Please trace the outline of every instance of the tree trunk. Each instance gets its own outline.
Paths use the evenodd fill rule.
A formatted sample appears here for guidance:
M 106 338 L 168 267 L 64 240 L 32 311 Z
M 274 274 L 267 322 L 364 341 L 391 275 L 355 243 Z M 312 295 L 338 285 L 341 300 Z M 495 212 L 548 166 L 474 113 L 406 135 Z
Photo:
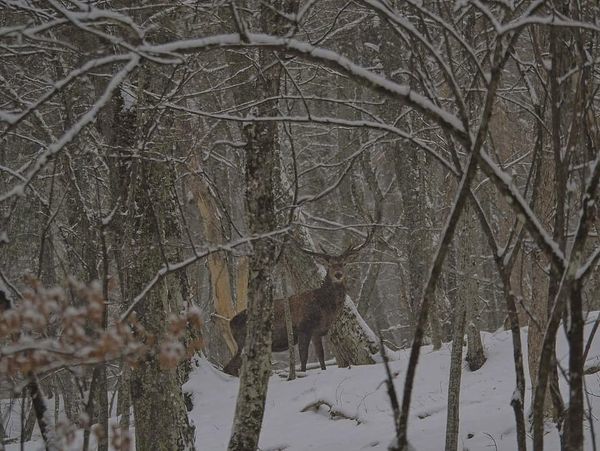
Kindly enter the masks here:
M 528 361 L 531 384 L 534 394 L 539 374 L 540 359 L 545 329 L 548 322 L 548 311 L 550 307 L 548 301 L 551 288 L 548 276 L 545 272 L 545 268 L 549 265 L 549 260 L 541 250 L 536 250 L 532 253 L 531 276 L 531 304 L 529 309 L 528 334 Z M 550 167 L 552 162 L 541 153 L 536 180 L 538 186 L 534 187 L 534 209 L 545 225 L 549 223 L 554 211 L 554 197 L 552 192 L 553 176 Z M 558 386 L 558 376 L 555 359 L 555 355 L 553 351 L 552 362 L 550 366 L 549 382 L 547 386 L 543 411 L 541 415 L 545 418 L 550 418 L 557 421 L 562 413 L 557 404 L 553 403 L 553 392 Z M 533 415 L 539 414 L 533 411 Z
M 346 367 L 352 365 L 364 365 L 376 363 L 375 357 L 379 352 L 379 344 L 377 338 L 373 332 L 360 316 L 354 304 L 350 298 L 346 297 L 344 305 L 337 319 L 334 323 L 328 335 L 336 356 L 337 363 L 339 367 Z
M 577 286 L 572 289 L 570 295 L 570 312 L 569 349 L 570 400 L 565 423 L 565 442 L 566 448 L 570 451 L 582 451 L 584 444 L 583 428 L 584 420 L 584 398 L 583 394 L 584 386 L 584 376 L 583 372 L 584 364 L 583 356 L 584 326 L 582 295 L 582 290 L 581 285 L 577 282 Z
M 467 350 L 466 360 L 471 371 L 476 371 L 485 363 L 486 359 L 479 329 L 477 325 L 479 289 L 479 284 L 477 281 L 479 264 L 476 259 L 475 250 L 475 244 L 477 241 L 476 230 L 471 207 L 467 204 L 463 218 L 464 227 L 460 238 L 460 268 L 463 278 L 463 282 L 459 289 L 459 296 L 462 297 L 466 318 Z
M 68 371 L 62 370 L 57 376 L 58 383 L 60 386 L 60 391 L 62 394 L 65 414 L 70 422 L 75 425 L 81 427 L 81 414 L 83 403 L 74 376 Z
M 454 325 L 451 356 L 451 362 L 448 386 L 447 417 L 445 451 L 457 451 L 459 434 L 459 418 L 460 396 L 462 369 L 462 359 L 466 313 L 464 300 L 459 296 L 458 303 L 455 307 Z
M 169 284 L 169 278 L 165 278 L 158 283 L 135 308 L 135 312 L 149 339 L 146 343 L 150 350 L 131 372 L 131 397 L 134 408 L 136 448 L 140 451 L 152 449 L 157 451 L 186 450 L 194 448 L 194 429 L 188 422 L 187 411 L 176 368 L 161 364 L 161 347 L 167 331 L 167 317 L 171 311 L 181 307 L 175 305 L 177 295 L 173 284 Z M 133 193 L 132 206 L 135 210 L 131 248 L 137 250 L 137 257 L 132 262 L 129 293 L 140 293 L 149 281 L 154 277 L 156 270 L 165 264 L 165 259 L 178 257 L 165 244 L 170 240 L 179 238 L 179 231 L 172 213 L 177 211 L 172 194 L 168 191 L 172 184 L 170 169 L 166 164 L 142 158 L 140 162 L 132 162 L 136 167 L 132 170 L 137 176 L 135 180 L 139 188 Z M 138 107 L 137 129 L 140 142 L 137 146 L 144 149 L 143 136 L 147 126 L 142 108 L 150 105 L 144 104 L 143 89 L 147 88 L 147 73 L 142 72 L 138 79 Z
M 130 369 L 126 364 L 122 364 L 122 372 L 119 383 L 117 402 L 117 416 L 120 416 L 119 421 L 119 425 L 121 429 L 121 433 L 124 433 L 129 430 L 130 422 L 131 399 L 130 390 Z
M 152 351 L 131 371 L 131 396 L 133 403 L 135 422 L 136 450 L 143 451 L 151 449 L 159 451 L 182 450 L 194 450 L 194 429 L 188 422 L 187 411 L 175 368 L 163 368 L 159 361 L 159 348 L 157 344 Z M 163 328 L 165 324 L 164 317 L 168 309 L 165 305 L 167 293 L 164 286 L 158 287 L 148 294 L 144 301 L 145 305 L 143 311 L 138 311 L 141 322 L 147 331 L 160 343 L 164 332 Z
M 55 442 L 56 438 L 52 429 L 52 427 L 48 422 L 49 418 L 48 410 L 44 399 L 39 387 L 39 383 L 34 375 L 29 375 L 30 381 L 28 384 L 26 389 L 31 397 L 32 406 L 32 410 L 37 421 L 45 447 L 46 451 L 53 451 L 58 449 L 57 445 Z
M 271 367 L 271 352 L 273 313 L 273 292 L 272 273 L 276 255 L 276 249 L 273 241 L 264 238 L 253 241 L 253 253 L 250 260 L 246 336 L 240 376 L 240 382 L 232 433 L 228 447 L 228 451 L 249 451 L 256 450 L 258 446 Z M 277 222 L 275 211 L 274 180 L 278 140 L 277 125 L 273 122 L 259 122 L 246 126 L 244 130 L 246 157 L 246 203 L 249 232 L 255 235 L 268 233 L 275 229 Z M 259 49 L 259 67 L 270 69 L 257 77 L 257 95 L 265 99 L 279 95 L 280 85 L 280 67 L 273 53 L 268 50 Z M 272 10 L 261 4 L 261 26 L 267 30 L 274 28 L 278 32 L 282 19 Z M 270 102 L 258 106 L 259 115 L 271 116 L 277 113 L 276 103 Z M 271 5 L 277 10 L 287 10 L 291 6 L 287 1 L 281 0 Z
M 289 372 L 288 376 L 288 380 L 294 380 L 296 376 L 295 366 L 296 362 L 295 356 L 294 335 L 292 323 L 291 312 L 289 303 L 289 299 L 284 299 L 284 310 L 286 326 L 288 343 Z
M 253 243 L 253 252 L 250 264 L 250 282 L 249 286 L 247 332 L 240 376 L 240 385 L 232 434 L 228 449 L 232 451 L 248 451 L 257 449 L 263 417 L 268 382 L 271 366 L 270 356 L 272 333 L 273 311 L 273 289 L 271 273 L 275 258 L 275 246 L 270 239 L 259 239 Z M 275 225 L 274 200 L 272 183 L 276 126 L 272 123 L 259 123 L 246 128 L 246 175 L 248 220 L 250 232 L 256 235 L 271 232 Z M 262 86 L 263 92 L 267 93 L 272 86 Z
M 231 277 L 225 253 L 214 253 L 208 256 L 208 263 L 215 313 L 220 316 L 216 323 L 231 355 L 236 355 L 237 345 L 233 337 L 228 322 L 221 319 L 230 319 L 235 315 L 236 311 L 234 304 L 231 282 Z M 205 240 L 212 245 L 221 244 L 225 241 L 221 227 L 222 218 L 210 188 L 199 173 L 189 185 L 194 195 L 198 210 L 202 218 Z M 247 275 L 242 271 L 239 278 L 247 282 Z M 197 160 L 195 166 L 200 167 Z M 240 311 L 239 304 L 237 311 Z
M 481 337 L 480 331 L 475 322 L 473 317 L 471 316 L 469 324 L 467 326 L 467 338 L 468 348 L 466 360 L 471 371 L 476 371 L 482 367 L 486 360 L 485 354 Z
M 98 445 L 98 451 L 108 451 L 109 447 L 109 438 L 108 434 L 109 430 L 109 417 L 110 413 L 108 411 L 108 383 L 106 370 L 106 366 L 104 363 L 97 366 L 98 376 L 97 387 L 95 399 L 96 409 L 95 408 L 98 423 L 101 427 L 97 437 Z

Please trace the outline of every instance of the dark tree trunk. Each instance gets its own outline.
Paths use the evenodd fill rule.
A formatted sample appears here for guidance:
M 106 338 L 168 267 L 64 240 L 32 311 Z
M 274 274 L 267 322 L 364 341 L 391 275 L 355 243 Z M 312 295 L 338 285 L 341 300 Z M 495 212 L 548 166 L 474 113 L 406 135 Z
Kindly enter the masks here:
M 34 375 L 30 375 L 30 381 L 27 386 L 26 389 L 31 398 L 32 404 L 32 408 L 40 430 L 46 451 L 52 451 L 58 448 L 54 442 L 55 438 L 51 429 L 51 425 L 47 421 L 48 417 L 46 405 L 39 387 L 39 383 Z

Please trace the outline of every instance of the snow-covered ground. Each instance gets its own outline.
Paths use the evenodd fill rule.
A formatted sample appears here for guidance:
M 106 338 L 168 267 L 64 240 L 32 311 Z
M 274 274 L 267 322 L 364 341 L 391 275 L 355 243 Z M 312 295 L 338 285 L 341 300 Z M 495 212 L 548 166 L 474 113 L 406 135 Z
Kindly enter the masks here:
M 346 369 L 330 367 L 325 371 L 318 369 L 309 370 L 304 377 L 289 382 L 277 374 L 271 377 L 260 445 L 262 451 L 284 450 L 288 451 L 317 450 L 337 451 L 386 450 L 394 435 L 392 415 L 384 383 L 385 375 L 383 366 L 378 364 Z M 488 360 L 480 370 L 471 373 L 464 364 L 461 393 L 460 442 L 464 450 L 476 451 L 481 450 L 515 451 L 516 447 L 513 411 L 509 404 L 515 386 L 510 332 L 500 331 L 494 333 L 484 333 L 483 338 Z M 205 451 L 221 451 L 226 449 L 230 433 L 239 380 L 222 373 L 205 360 L 201 358 L 184 389 L 193 393 L 194 409 L 189 415 L 196 428 L 197 449 Z M 409 438 L 417 451 L 435 451 L 443 449 L 446 417 L 446 406 L 450 353 L 450 344 L 445 344 L 440 351 L 433 352 L 429 346 L 423 348 L 417 373 L 409 430 Z M 597 414 L 600 410 L 600 372 L 585 377 L 593 414 L 595 431 L 600 430 Z M 401 392 L 409 351 L 400 351 L 391 366 L 398 375 L 395 379 L 397 391 Z M 561 330 L 556 354 L 566 369 L 568 346 Z M 559 450 L 558 433 L 551 428 L 546 437 L 546 451 Z M 600 338 L 595 338 L 587 364 L 600 364 Z M 586 450 L 592 450 L 590 428 L 586 423 Z M 28 443 L 27 450 L 40 449 L 41 442 Z M 324 404 L 317 409 L 308 407 L 320 401 L 330 404 L 331 408 Z M 589 315 L 588 333 L 597 314 Z M 522 332 L 523 343 L 527 343 L 527 332 L 526 328 Z M 530 404 L 530 390 L 528 386 L 526 406 Z M 563 379 L 561 388 L 566 396 L 566 385 Z M 15 444 L 7 450 L 19 449 Z
M 331 367 L 324 371 L 317 369 L 308 371 L 305 377 L 290 381 L 274 375 L 270 382 L 260 446 L 261 450 L 283 450 L 290 451 L 313 450 L 343 451 L 354 450 L 386 450 L 394 434 L 392 414 L 384 383 L 385 371 L 382 364 L 345 369 Z M 483 333 L 483 338 L 488 360 L 480 370 L 471 373 L 463 364 L 460 417 L 461 421 L 460 442 L 465 450 L 475 451 L 484 450 L 514 451 L 516 447 L 514 419 L 510 401 L 515 385 L 511 335 L 507 330 L 494 333 Z M 440 351 L 433 352 L 430 347 L 423 347 L 417 372 L 409 428 L 409 439 L 417 451 L 435 451 L 444 449 L 447 390 L 451 345 L 446 343 Z M 193 392 L 194 406 L 191 416 L 196 426 L 196 439 L 199 450 L 225 450 L 228 442 L 239 381 L 215 369 L 203 359 L 185 388 Z M 585 377 L 593 412 L 597 414 L 600 410 L 600 373 Z M 392 370 L 399 373 L 395 380 L 397 392 L 401 392 L 409 351 L 400 351 L 398 360 L 391 363 Z M 557 354 L 566 369 L 568 345 L 561 330 L 557 348 Z M 557 431 L 551 428 L 546 437 L 546 451 L 560 450 Z M 588 364 L 600 363 L 600 339 L 596 338 L 588 358 Z M 318 401 L 326 401 L 334 410 L 353 420 L 329 414 L 329 407 L 323 405 L 318 409 L 302 410 Z M 586 449 L 592 450 L 588 425 L 586 425 Z M 526 408 L 530 402 L 530 386 L 527 387 Z M 523 343 L 527 342 L 527 329 L 522 330 Z M 596 418 L 594 426 L 600 432 L 600 421 Z M 589 318 L 588 333 L 596 314 Z M 563 395 L 567 393 L 563 379 Z

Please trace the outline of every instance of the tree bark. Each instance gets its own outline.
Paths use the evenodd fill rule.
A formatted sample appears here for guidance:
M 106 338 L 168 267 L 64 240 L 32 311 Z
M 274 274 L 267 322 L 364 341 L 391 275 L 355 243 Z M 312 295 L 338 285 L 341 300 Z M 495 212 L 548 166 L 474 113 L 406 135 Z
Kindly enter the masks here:
M 119 381 L 117 403 L 117 416 L 120 416 L 119 421 L 119 425 L 121 429 L 121 433 L 124 433 L 129 430 L 130 422 L 131 399 L 130 390 L 130 376 L 131 370 L 124 362 L 122 365 L 122 373 Z
M 475 256 L 477 238 L 476 229 L 471 206 L 467 204 L 463 218 L 463 229 L 460 236 L 459 249 L 460 270 L 462 274 L 463 281 L 459 288 L 459 297 L 462 297 L 463 308 L 465 312 L 465 325 L 467 337 L 467 353 L 465 358 L 471 371 L 476 371 L 485 363 L 486 359 L 479 329 L 477 325 L 479 289 L 479 285 L 477 281 L 479 264 Z
M 258 446 L 271 367 L 271 352 L 273 313 L 273 288 L 272 273 L 276 255 L 275 245 L 271 240 L 263 238 L 253 242 L 253 251 L 250 261 L 246 334 L 245 346 L 242 356 L 240 382 L 232 433 L 228 447 L 228 451 L 249 451 L 256 450 Z M 255 235 L 268 233 L 275 229 L 277 222 L 275 211 L 274 180 L 278 140 L 277 125 L 273 122 L 260 122 L 249 125 L 244 128 L 246 159 L 246 207 L 249 232 Z M 268 50 L 260 49 L 259 54 L 260 67 L 269 69 L 257 77 L 257 94 L 264 99 L 279 95 L 280 85 L 280 67 L 274 54 Z M 264 5 L 260 5 L 261 24 L 265 30 L 274 27 L 278 31 L 281 26 L 281 17 Z M 276 103 L 270 102 L 258 106 L 259 114 L 269 116 L 277 113 Z M 277 10 L 287 10 L 291 5 L 285 0 L 280 0 L 271 5 Z
M 373 332 L 360 316 L 354 304 L 350 298 L 346 296 L 346 300 L 342 309 L 332 327 L 328 335 L 330 341 L 334 349 L 334 353 L 339 367 L 346 367 L 352 365 L 364 365 L 376 363 L 375 357 L 379 352 L 379 346 L 377 338 Z
M 148 338 L 149 351 L 131 371 L 131 397 L 134 411 L 136 448 L 140 451 L 152 449 L 157 451 L 190 450 L 194 448 L 194 428 L 189 424 L 185 402 L 176 368 L 166 367 L 161 362 L 161 346 L 167 331 L 167 315 L 177 307 L 175 285 L 170 283 L 168 277 L 158 283 L 135 308 L 135 313 Z M 172 194 L 168 189 L 173 185 L 169 166 L 143 157 L 140 162 L 131 162 L 135 166 L 132 172 L 137 176 L 134 180 L 138 187 L 133 194 L 131 209 L 135 209 L 132 228 L 135 232 L 130 247 L 138 252 L 132 262 L 129 293 L 140 293 L 154 276 L 156 269 L 164 265 L 169 258 L 177 258 L 165 245 L 168 241 L 179 237 L 179 231 L 172 213 L 177 211 Z M 152 106 L 144 102 L 144 89 L 148 89 L 148 73 L 143 70 L 138 78 L 137 121 L 138 145 L 144 157 L 145 133 L 148 126 L 144 121 L 148 118 L 141 108 Z
M 273 311 L 273 287 L 271 274 L 275 258 L 275 245 L 268 239 L 261 239 L 253 242 L 253 252 L 250 263 L 250 281 L 249 286 L 247 332 L 240 376 L 240 385 L 232 434 L 228 447 L 230 451 L 247 451 L 257 449 L 264 410 L 268 382 L 271 366 L 270 356 L 272 333 Z M 276 129 L 274 123 L 259 123 L 245 128 L 246 140 L 246 191 L 248 219 L 250 232 L 256 235 L 272 231 L 275 225 L 274 200 L 272 182 Z
M 292 323 L 291 312 L 289 303 L 289 299 L 284 299 L 284 310 L 286 326 L 288 343 L 288 349 L 289 367 L 288 380 L 294 380 L 296 377 L 296 372 L 295 367 L 296 361 L 295 357 L 294 334 Z
M 529 309 L 528 334 L 527 340 L 528 350 L 528 361 L 531 384 L 533 392 L 535 392 L 539 375 L 540 358 L 542 350 L 544 335 L 548 321 L 549 303 L 551 288 L 549 278 L 544 269 L 550 264 L 548 257 L 540 250 L 535 250 L 532 255 L 531 272 L 531 304 Z M 553 190 L 554 175 L 551 169 L 552 161 L 541 152 L 539 156 L 538 167 L 538 173 L 535 180 L 533 206 L 536 213 L 547 227 L 554 212 L 554 204 L 555 200 Z M 553 401 L 553 392 L 558 386 L 558 376 L 555 358 L 555 351 L 551 357 L 552 362 L 549 368 L 549 383 L 546 390 L 543 412 L 533 412 L 533 415 L 541 415 L 545 418 L 550 418 L 557 421 L 562 413 L 559 407 Z M 552 344 L 553 350 L 556 345 Z
M 131 397 L 133 402 L 136 430 L 136 446 L 139 451 L 150 449 L 159 450 L 194 449 L 194 430 L 188 421 L 186 408 L 176 368 L 165 368 L 160 362 L 160 345 L 165 337 L 167 323 L 165 319 L 173 307 L 175 292 L 166 279 L 158 284 L 135 310 L 141 323 L 152 339 L 151 350 L 139 364 L 131 371 Z M 173 201 L 167 190 L 169 177 L 168 168 L 150 161 L 142 161 L 139 168 L 141 189 L 135 202 L 138 206 L 138 246 L 139 252 L 132 271 L 132 292 L 139 293 L 153 276 L 155 270 L 163 264 L 164 242 L 169 235 L 175 233 L 167 215 L 163 215 L 163 221 L 155 209 L 167 206 Z M 155 418 L 161 419 L 158 423 Z
M 465 301 L 459 296 L 455 310 L 454 325 L 451 356 L 451 361 L 448 388 L 447 415 L 446 432 L 445 451 L 457 451 L 459 434 L 459 421 L 460 394 L 462 370 L 462 358 L 466 316 L 465 305 Z
M 47 407 L 42 394 L 39 388 L 39 383 L 34 374 L 29 375 L 30 381 L 28 384 L 26 389 L 31 397 L 32 404 L 32 408 L 40 430 L 46 451 L 54 451 L 58 449 L 56 442 L 55 443 L 56 438 L 50 424 L 48 424 L 48 420 L 49 416 L 47 412 Z
M 235 315 L 236 311 L 234 304 L 231 282 L 231 277 L 225 253 L 214 253 L 208 256 L 208 267 L 210 275 L 215 313 L 225 319 L 230 319 Z M 194 195 L 198 210 L 202 218 L 205 237 L 207 242 L 211 244 L 221 244 L 225 241 L 221 227 L 222 218 L 210 188 L 199 173 L 189 185 Z M 236 355 L 237 345 L 232 335 L 228 322 L 218 319 L 216 323 L 231 355 Z M 244 271 L 241 271 L 240 279 L 247 281 L 247 277 Z M 199 164 L 196 160 L 195 165 L 199 169 Z M 241 310 L 238 304 L 237 312 Z

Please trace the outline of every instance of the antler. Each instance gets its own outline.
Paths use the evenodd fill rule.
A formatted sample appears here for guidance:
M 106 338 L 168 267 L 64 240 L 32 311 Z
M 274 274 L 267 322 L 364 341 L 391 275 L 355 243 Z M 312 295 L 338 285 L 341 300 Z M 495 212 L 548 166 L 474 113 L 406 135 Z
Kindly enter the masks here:
M 373 225 L 369 231 L 368 231 L 364 241 L 356 246 L 352 244 L 339 255 L 333 255 L 325 250 L 322 245 L 319 244 L 320 252 L 304 248 L 295 237 L 291 236 L 291 240 L 300 251 L 314 257 L 322 259 L 326 261 L 335 260 L 339 260 L 344 261 L 364 248 L 371 242 L 375 231 L 375 225 Z
M 327 253 L 325 249 L 320 245 L 319 246 L 322 252 L 313 251 L 305 248 L 294 238 L 291 239 L 293 240 L 291 240 L 301 252 L 305 253 L 314 257 L 323 259 L 324 260 L 328 261 L 335 257 L 328 253 Z
M 347 259 L 351 256 L 357 253 L 365 247 L 370 243 L 373 237 L 374 233 L 374 227 L 372 227 L 367 233 L 365 240 L 361 244 L 357 245 L 351 245 L 340 255 L 336 258 L 343 260 Z

